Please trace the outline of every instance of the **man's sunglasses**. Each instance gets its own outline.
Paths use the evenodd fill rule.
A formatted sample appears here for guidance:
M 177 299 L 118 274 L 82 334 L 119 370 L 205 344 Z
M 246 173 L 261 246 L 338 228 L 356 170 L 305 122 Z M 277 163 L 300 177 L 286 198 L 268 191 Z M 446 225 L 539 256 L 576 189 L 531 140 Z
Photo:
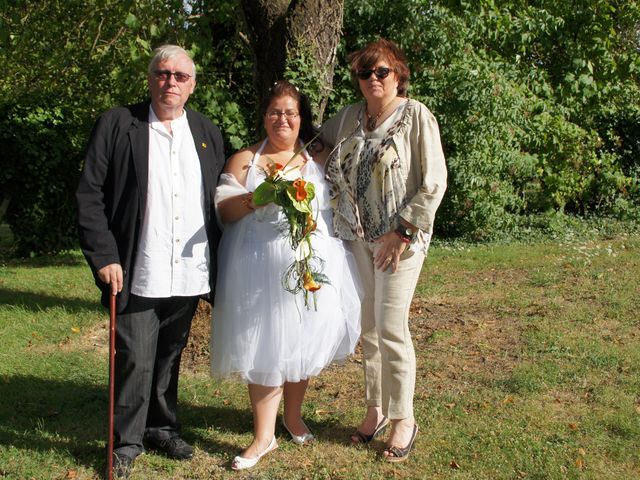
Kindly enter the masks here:
M 154 70 L 154 74 L 158 80 L 168 81 L 173 74 L 175 80 L 179 83 L 183 83 L 188 81 L 192 76 L 186 73 L 182 72 L 172 72 L 168 70 Z
M 369 79 L 372 74 L 375 74 L 376 78 L 380 80 L 385 78 L 391 73 L 392 69 L 385 67 L 378 67 L 374 69 L 364 70 L 358 71 L 356 75 L 360 80 L 365 80 Z

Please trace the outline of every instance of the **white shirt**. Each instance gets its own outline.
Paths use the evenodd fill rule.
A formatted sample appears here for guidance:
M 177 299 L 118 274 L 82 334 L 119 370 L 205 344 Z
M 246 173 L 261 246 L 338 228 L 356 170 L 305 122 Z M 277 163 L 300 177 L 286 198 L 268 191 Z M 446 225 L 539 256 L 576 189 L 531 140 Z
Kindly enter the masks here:
M 164 298 L 174 296 L 194 296 L 209 292 L 209 249 L 204 220 L 204 189 L 200 164 L 185 112 L 177 119 L 171 122 L 172 136 L 149 106 L 149 159 L 147 200 L 133 272 L 131 293 L 139 296 L 155 298 Z

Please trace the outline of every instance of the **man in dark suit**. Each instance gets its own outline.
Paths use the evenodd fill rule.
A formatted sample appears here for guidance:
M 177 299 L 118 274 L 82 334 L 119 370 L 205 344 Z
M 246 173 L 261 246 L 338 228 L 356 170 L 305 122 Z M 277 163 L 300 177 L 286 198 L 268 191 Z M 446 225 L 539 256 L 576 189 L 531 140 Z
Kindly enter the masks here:
M 76 193 L 81 247 L 102 292 L 102 303 L 108 307 L 110 295 L 117 295 L 114 431 L 114 474 L 127 479 L 136 456 L 144 451 L 143 442 L 175 459 L 192 458 L 193 448 L 180 437 L 180 426 L 176 417 L 178 376 L 182 350 L 186 346 L 192 318 L 201 295 L 213 295 L 216 272 L 216 250 L 220 234 L 212 207 L 215 187 L 224 163 L 223 141 L 219 129 L 207 118 L 184 107 L 195 86 L 195 65 L 185 50 L 174 45 L 165 45 L 155 50 L 146 76 L 152 101 L 113 109 L 98 118 L 90 138 L 81 179 Z

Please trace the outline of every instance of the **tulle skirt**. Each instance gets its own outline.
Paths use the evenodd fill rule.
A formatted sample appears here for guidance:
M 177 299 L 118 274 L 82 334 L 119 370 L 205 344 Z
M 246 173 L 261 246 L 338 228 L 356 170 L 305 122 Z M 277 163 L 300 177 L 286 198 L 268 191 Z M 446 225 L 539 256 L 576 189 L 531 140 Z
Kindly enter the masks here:
M 311 299 L 309 308 L 305 307 L 303 293 L 294 295 L 284 289 L 282 283 L 283 273 L 293 260 L 293 253 L 288 241 L 280 232 L 282 219 L 276 207 L 272 205 L 247 216 L 225 229 L 218 251 L 218 277 L 212 319 L 211 354 L 211 373 L 216 378 L 233 377 L 248 383 L 269 386 L 279 386 L 286 382 L 297 382 L 319 374 L 323 368 L 332 362 L 340 362 L 353 352 L 360 333 L 360 292 L 354 259 L 341 240 L 327 235 L 330 211 L 321 211 L 318 219 L 319 229 L 313 236 L 312 243 L 317 255 L 324 260 L 324 272 L 330 281 L 315 292 L 317 312 Z

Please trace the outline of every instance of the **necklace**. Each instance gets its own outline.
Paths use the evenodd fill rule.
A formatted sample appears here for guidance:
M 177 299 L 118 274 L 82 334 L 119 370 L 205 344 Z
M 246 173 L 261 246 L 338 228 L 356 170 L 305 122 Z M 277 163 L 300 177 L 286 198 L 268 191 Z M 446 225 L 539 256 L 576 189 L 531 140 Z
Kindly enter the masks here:
M 365 111 L 367 118 L 366 126 L 369 131 L 373 131 L 377 127 L 377 123 L 381 116 L 394 101 L 397 98 L 395 97 L 385 105 L 378 113 L 374 118 L 368 111 L 368 105 Z

